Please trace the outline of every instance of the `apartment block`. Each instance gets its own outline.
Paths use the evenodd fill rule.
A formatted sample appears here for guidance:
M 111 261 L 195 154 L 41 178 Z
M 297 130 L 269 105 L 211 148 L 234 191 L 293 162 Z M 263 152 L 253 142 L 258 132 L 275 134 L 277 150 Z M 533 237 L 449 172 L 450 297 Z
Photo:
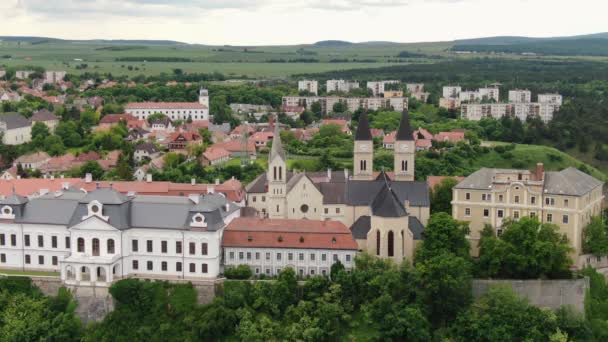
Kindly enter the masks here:
M 558 94 L 539 94 L 538 97 L 538 102 L 541 103 L 548 103 L 555 104 L 559 106 L 563 105 L 562 104 L 562 95 Z
M 363 98 L 329 97 L 305 96 L 286 96 L 282 98 L 282 105 L 285 107 L 291 107 L 295 106 L 310 109 L 314 103 L 318 103 L 321 105 L 322 113 L 325 114 L 332 111 L 334 105 L 340 102 L 346 104 L 348 111 L 353 112 L 360 108 L 371 110 L 377 110 L 383 108 L 391 108 L 396 111 L 402 111 L 408 108 L 408 99 L 404 97 L 383 98 L 379 97 Z
M 379 96 L 382 94 L 384 94 L 386 85 L 391 84 L 396 84 L 400 83 L 399 81 L 395 80 L 384 80 L 382 81 L 371 81 L 367 82 L 367 88 L 372 90 L 374 96 Z
M 298 91 L 308 91 L 308 92 L 313 94 L 318 95 L 318 81 L 314 80 L 302 80 L 298 82 Z
M 326 83 L 326 90 L 328 93 L 331 92 L 342 92 L 347 93 L 354 89 L 358 89 L 360 87 L 359 82 L 354 81 L 338 80 L 328 80 Z
M 514 90 L 509 90 L 508 97 L 508 101 L 512 103 L 530 103 L 531 101 L 531 91 L 527 90 L 521 90 L 518 89 Z
M 538 218 L 540 222 L 556 224 L 560 232 L 566 235 L 573 249 L 572 255 L 576 263 L 577 259 L 582 253 L 582 244 L 583 230 L 593 217 L 601 213 L 604 196 L 602 190 L 604 183 L 597 179 L 572 167 L 557 172 L 545 171 L 542 163 L 538 163 L 534 170 L 503 169 L 483 168 L 467 177 L 453 188 L 452 214 L 455 219 L 468 222 L 471 230 L 467 237 L 471 241 L 472 255 L 478 255 L 478 244 L 481 232 L 486 225 L 493 227 L 498 235 L 502 234 L 504 220 L 511 219 L 516 220 L 525 216 Z
M 422 83 L 407 83 L 406 86 L 407 91 L 412 94 L 417 93 L 424 92 L 424 84 Z
M 443 88 L 442 97 L 445 98 L 458 98 L 460 93 L 461 93 L 462 89 L 460 86 L 444 86 Z

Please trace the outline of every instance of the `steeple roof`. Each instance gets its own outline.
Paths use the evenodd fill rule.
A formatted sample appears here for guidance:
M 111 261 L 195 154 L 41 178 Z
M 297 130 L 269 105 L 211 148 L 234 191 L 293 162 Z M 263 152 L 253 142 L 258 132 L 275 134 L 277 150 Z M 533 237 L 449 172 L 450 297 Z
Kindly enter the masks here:
M 275 156 L 279 156 L 283 161 L 286 161 L 285 152 L 283 148 L 280 136 L 279 126 L 277 123 L 275 126 L 272 145 L 269 162 L 273 160 Z
M 401 119 L 398 131 L 397 130 L 396 139 L 398 141 L 408 141 L 413 140 L 413 132 L 410 125 L 409 114 L 407 109 L 404 109 L 402 113 Z
M 357 141 L 371 141 L 372 137 L 371 132 L 369 127 L 368 116 L 367 112 L 365 111 L 360 115 L 357 129 L 355 137 L 356 142 Z
M 408 215 L 405 208 L 391 188 L 388 181 L 385 175 L 385 181 L 381 189 L 374 199 L 371 204 L 371 211 L 374 216 L 385 217 L 403 217 Z

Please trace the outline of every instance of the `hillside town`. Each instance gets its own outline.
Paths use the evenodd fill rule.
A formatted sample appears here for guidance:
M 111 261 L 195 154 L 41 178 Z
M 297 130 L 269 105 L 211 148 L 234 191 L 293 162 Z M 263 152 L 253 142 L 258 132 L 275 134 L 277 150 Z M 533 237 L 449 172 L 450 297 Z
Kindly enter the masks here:
M 3 138 L 0 147 L 0 273 L 44 274 L 75 293 L 93 293 L 92 297 L 107 298 L 121 281 L 139 279 L 195 284 L 200 294 L 228 280 L 277 280 L 289 272 L 301 282 L 319 278 L 335 281 L 336 272 L 354 273 L 366 257 L 405 271 L 415 266 L 444 234 L 460 244 L 459 257 L 473 259 L 479 274 L 510 279 L 509 260 L 485 265 L 504 235 L 528 225 L 552 231 L 536 238 L 561 249 L 545 273 L 534 273 L 528 278 L 570 275 L 591 268 L 608 275 L 608 256 L 598 253 L 588 230 L 604 215 L 604 175 L 583 164 L 565 164 L 562 154 L 516 156 L 531 127 L 547 127 L 569 99 L 557 93 L 533 93 L 526 89 L 502 90 L 499 83 L 469 91 L 458 85 L 427 86 L 423 83 L 392 80 L 304 79 L 261 85 L 251 82 L 238 85 L 209 82 L 141 82 L 69 75 L 66 71 L 23 70 L 0 70 L 0 132 Z M 537 255 L 534 262 L 550 262 Z M 254 92 L 255 100 L 245 101 Z

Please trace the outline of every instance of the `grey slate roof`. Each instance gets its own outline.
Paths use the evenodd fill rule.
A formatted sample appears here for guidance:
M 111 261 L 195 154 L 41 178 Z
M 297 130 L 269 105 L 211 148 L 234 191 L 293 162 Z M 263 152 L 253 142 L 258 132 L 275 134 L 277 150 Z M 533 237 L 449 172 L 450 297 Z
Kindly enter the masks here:
M 34 113 L 31 119 L 32 122 L 45 121 L 51 121 L 58 120 L 57 116 L 56 116 L 46 108 L 44 108 Z
M 410 125 L 409 114 L 407 109 L 404 109 L 402 113 L 400 124 L 396 135 L 396 141 L 408 141 L 413 140 L 413 132 Z
M 558 172 L 546 172 L 545 177 L 544 192 L 548 194 L 581 196 L 602 185 L 603 182 L 573 167 L 568 168 Z
M 367 235 L 371 227 L 371 216 L 360 216 L 350 228 L 352 234 L 355 239 L 359 240 L 363 240 L 367 239 Z M 413 216 L 408 216 L 408 228 L 412 233 L 415 240 L 422 240 L 424 237 L 424 227 L 421 222 L 417 218 Z
M 372 137 L 371 132 L 369 126 L 368 116 L 367 112 L 364 112 L 360 115 L 357 130 L 355 136 L 355 140 L 358 141 L 371 141 Z
M 102 188 L 89 193 L 77 192 L 51 193 L 32 200 L 22 205 L 23 211 L 17 214 L 15 221 L 19 223 L 30 223 L 73 226 L 81 223 L 88 213 L 88 204 L 95 199 L 104 205 L 102 215 L 108 217 L 108 223 L 119 230 L 134 228 L 174 229 L 185 230 L 191 229 L 190 225 L 193 216 L 199 213 L 203 214 L 207 225 L 206 230 L 215 231 L 224 227 L 224 218 L 241 209 L 235 204 L 230 202 L 220 194 L 210 194 L 199 197 L 199 202 L 195 203 L 190 199 L 186 197 L 154 196 L 143 196 L 127 197 L 107 188 Z
M 6 123 L 7 129 L 14 129 L 18 128 L 27 127 L 31 125 L 29 121 L 19 113 L 6 113 L 1 115 L 0 116 L 0 121 Z
M 150 142 L 143 142 L 145 143 L 138 144 L 135 148 L 136 152 L 138 150 L 142 150 L 147 152 L 150 154 L 152 154 L 158 152 L 158 149 L 155 144 L 154 144 Z
M 380 191 L 373 200 L 371 204 L 371 211 L 374 216 L 385 217 L 402 217 L 408 215 L 401 201 L 397 197 L 396 195 L 389 186 L 385 181 Z
M 279 125 L 277 124 L 274 131 L 272 145 L 269 159 L 268 160 L 269 162 L 273 160 L 275 156 L 279 156 L 282 160 L 286 161 L 286 158 L 284 148 L 283 148 L 280 136 Z
M 544 187 L 544 193 L 548 194 L 581 196 L 603 184 L 603 182 L 573 167 L 570 167 L 558 172 L 545 172 Z M 488 190 L 492 184 L 495 175 L 502 173 L 529 173 L 530 171 L 526 170 L 504 169 L 497 169 L 483 168 L 468 176 L 454 187 L 458 189 L 469 189 Z

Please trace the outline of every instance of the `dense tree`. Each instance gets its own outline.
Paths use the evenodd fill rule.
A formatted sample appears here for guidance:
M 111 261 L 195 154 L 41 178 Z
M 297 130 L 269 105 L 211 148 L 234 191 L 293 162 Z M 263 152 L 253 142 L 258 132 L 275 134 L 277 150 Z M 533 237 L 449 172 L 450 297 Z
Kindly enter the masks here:
M 484 277 L 494 277 L 524 279 L 543 277 L 562 277 L 568 275 L 571 262 L 569 255 L 571 249 L 566 236 L 559 233 L 559 229 L 556 225 L 545 223 L 540 224 L 536 218 L 524 217 L 517 221 L 509 221 L 503 222 L 503 232 L 501 236 L 496 237 L 492 228 L 488 226 L 482 232 L 479 244 L 479 257 L 477 263 L 477 274 Z
M 593 217 L 590 223 L 584 228 L 583 233 L 583 252 L 585 253 L 597 255 L 608 255 L 608 229 L 602 216 Z
M 456 179 L 449 177 L 444 179 L 431 190 L 431 212 L 434 213 L 443 212 L 451 214 L 452 210 L 452 204 L 451 206 L 452 196 L 452 189 L 458 182 Z
M 416 262 L 423 262 L 431 259 L 436 256 L 446 253 L 450 253 L 466 260 L 469 258 L 470 245 L 466 237 L 469 230 L 467 223 L 457 221 L 448 214 L 442 212 L 431 216 L 425 229 L 425 238 L 421 246 L 417 249 L 415 258 Z

